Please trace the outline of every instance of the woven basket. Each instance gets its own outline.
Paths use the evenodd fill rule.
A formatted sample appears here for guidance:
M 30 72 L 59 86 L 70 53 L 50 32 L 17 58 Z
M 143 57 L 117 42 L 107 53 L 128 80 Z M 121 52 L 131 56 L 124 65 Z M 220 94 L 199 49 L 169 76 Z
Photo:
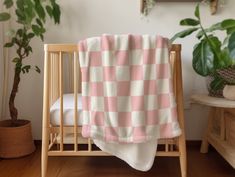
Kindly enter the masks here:
M 223 98 L 223 89 L 224 87 L 218 90 L 216 90 L 212 89 L 210 85 L 213 80 L 214 80 L 214 76 L 212 75 L 210 75 L 206 77 L 207 91 L 208 89 L 209 95 L 208 93 L 209 96 Z
M 223 87 L 221 89 L 217 90 L 212 89 L 210 86 L 211 82 L 214 80 L 214 76 L 212 75 L 207 76 L 206 79 L 207 83 L 207 87 L 209 94 L 209 96 L 217 97 L 221 97 L 221 98 L 225 97 L 223 95 L 223 90 L 225 86 L 226 85 L 230 84 L 235 83 L 235 66 L 231 66 L 233 67 L 224 68 L 224 69 L 217 70 L 217 74 L 224 80 Z
M 35 151 L 35 146 L 33 142 L 32 134 L 31 129 L 31 125 L 30 121 L 26 120 L 17 120 L 16 124 L 18 125 L 16 126 L 12 126 L 12 124 L 11 120 L 3 120 L 5 121 L 0 121 L 0 157 L 3 158 L 15 158 L 25 156 L 30 154 Z
M 228 83 L 231 84 L 231 83 L 235 84 L 235 66 L 231 66 L 233 67 L 230 67 L 223 69 L 217 71 L 217 72 L 220 76 L 222 78 Z

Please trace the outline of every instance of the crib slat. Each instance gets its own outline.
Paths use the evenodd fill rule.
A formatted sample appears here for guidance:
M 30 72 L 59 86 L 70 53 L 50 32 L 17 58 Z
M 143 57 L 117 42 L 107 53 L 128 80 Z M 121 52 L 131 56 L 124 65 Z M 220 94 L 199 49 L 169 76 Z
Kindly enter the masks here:
M 60 97 L 60 133 L 61 137 L 60 142 L 60 151 L 63 151 L 63 139 L 64 135 L 63 130 L 64 125 L 63 116 L 63 67 L 62 52 L 59 52 L 59 81 Z
M 165 152 L 169 152 L 169 145 L 167 141 L 165 143 Z
M 92 145 L 91 138 L 88 138 L 88 151 L 91 152 L 92 150 Z
M 78 90 L 78 86 L 77 88 L 78 83 L 76 82 L 78 82 L 77 73 L 78 68 L 77 67 L 78 63 L 77 62 L 77 54 L 75 51 L 73 55 L 74 63 L 74 74 L 73 79 L 74 77 L 74 84 L 73 82 L 74 86 L 74 151 L 77 151 L 77 137 L 78 133 L 77 133 L 78 117 L 77 110 L 78 100 L 77 96 Z

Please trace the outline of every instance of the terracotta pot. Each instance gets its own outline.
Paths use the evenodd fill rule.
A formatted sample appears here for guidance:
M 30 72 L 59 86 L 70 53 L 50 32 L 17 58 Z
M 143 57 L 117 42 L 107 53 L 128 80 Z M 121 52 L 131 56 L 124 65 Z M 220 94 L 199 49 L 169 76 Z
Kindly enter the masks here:
M 27 120 L 16 120 L 18 121 L 14 123 L 14 127 L 11 120 L 2 120 L 4 121 L 0 121 L 0 157 L 5 158 L 15 158 L 25 156 L 30 154 L 35 151 L 35 147 L 32 136 L 31 126 L 31 122 Z
M 227 99 L 231 100 L 235 100 L 235 85 L 226 85 L 223 90 L 223 96 Z

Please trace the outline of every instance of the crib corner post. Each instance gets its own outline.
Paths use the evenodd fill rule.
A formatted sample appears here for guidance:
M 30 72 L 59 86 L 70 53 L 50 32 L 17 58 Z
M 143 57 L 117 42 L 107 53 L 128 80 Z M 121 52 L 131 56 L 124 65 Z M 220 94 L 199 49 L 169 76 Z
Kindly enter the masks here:
M 182 71 L 181 52 L 181 46 L 179 45 L 177 50 L 178 50 L 177 54 L 178 54 L 177 58 L 178 58 L 176 69 L 177 75 L 176 75 L 178 83 L 177 86 L 177 108 L 178 112 L 179 122 L 182 132 L 182 133 L 179 137 L 179 149 L 180 155 L 179 159 L 180 161 L 181 177 L 187 177 L 187 158 L 186 147 L 185 124 L 184 113 L 183 94 L 183 84 Z
M 42 146 L 41 165 L 41 177 L 46 177 L 47 169 L 48 154 L 49 136 L 49 87 L 50 79 L 49 75 L 50 73 L 49 69 L 50 67 L 49 54 L 47 49 L 47 45 L 44 45 L 44 49 L 45 53 L 44 57 L 44 77 L 43 96 L 43 111 L 42 130 Z

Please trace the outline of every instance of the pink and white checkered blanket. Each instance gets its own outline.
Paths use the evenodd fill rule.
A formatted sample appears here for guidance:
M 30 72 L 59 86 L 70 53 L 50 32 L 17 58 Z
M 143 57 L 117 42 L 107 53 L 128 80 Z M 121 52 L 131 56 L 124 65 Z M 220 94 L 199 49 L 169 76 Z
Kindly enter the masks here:
M 140 143 L 161 138 L 172 138 L 180 135 L 181 131 L 177 122 L 176 105 L 173 94 L 172 84 L 171 69 L 169 61 L 169 49 L 168 40 L 160 36 L 138 35 L 103 35 L 100 37 L 89 38 L 79 43 L 79 57 L 82 74 L 82 92 L 83 114 L 82 136 L 109 142 L 128 143 Z

